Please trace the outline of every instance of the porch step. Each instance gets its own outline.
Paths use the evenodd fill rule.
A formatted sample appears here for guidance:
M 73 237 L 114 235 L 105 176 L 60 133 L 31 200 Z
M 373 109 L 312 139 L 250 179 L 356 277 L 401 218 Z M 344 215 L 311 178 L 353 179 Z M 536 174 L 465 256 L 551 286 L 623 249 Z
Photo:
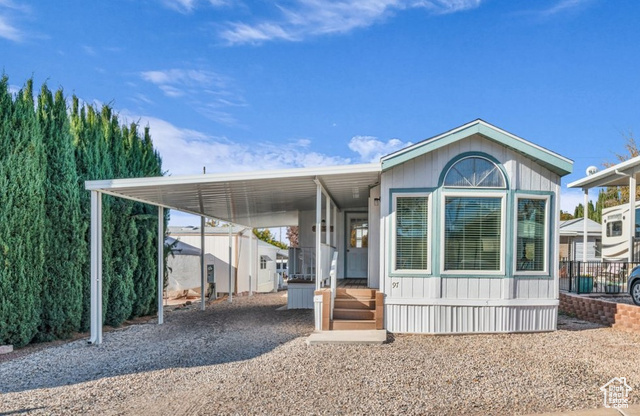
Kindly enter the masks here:
M 337 320 L 334 319 L 331 323 L 331 330 L 376 330 L 376 319 L 368 320 L 347 320 L 343 319 Z
M 359 308 L 355 309 L 337 308 L 334 308 L 333 316 L 334 320 L 375 320 L 375 310 L 369 309 L 363 309 Z
M 336 288 L 336 298 L 360 298 L 375 299 L 375 295 L 376 291 L 375 289 L 365 289 L 359 288 L 361 289 L 347 288 Z
M 367 310 L 375 308 L 375 299 L 365 298 L 344 298 L 336 297 L 334 305 L 334 313 L 336 309 L 362 309 Z

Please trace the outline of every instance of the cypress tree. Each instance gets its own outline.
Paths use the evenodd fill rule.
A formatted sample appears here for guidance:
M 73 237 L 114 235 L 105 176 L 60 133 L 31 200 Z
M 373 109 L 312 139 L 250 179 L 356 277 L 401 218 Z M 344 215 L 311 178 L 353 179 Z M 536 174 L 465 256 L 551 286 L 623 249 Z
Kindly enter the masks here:
M 74 140 L 76 164 L 80 189 L 84 190 L 84 182 L 88 180 L 98 180 L 108 178 L 113 178 L 111 159 L 105 137 L 107 130 L 102 120 L 93 107 L 89 106 L 80 106 L 78 98 L 74 96 L 72 102 L 71 123 Z M 103 230 L 102 237 L 103 255 L 102 276 L 103 310 L 103 320 L 106 315 L 108 304 L 110 286 L 113 274 L 112 249 L 112 198 L 103 196 L 102 212 L 103 210 L 102 221 Z M 89 329 L 90 323 L 90 260 L 88 255 L 82 265 L 83 284 L 82 282 L 83 302 L 81 325 L 81 330 L 85 331 Z M 81 191 L 80 196 L 81 215 L 84 226 L 85 240 L 88 246 L 90 239 L 90 231 L 89 227 L 91 215 L 90 204 L 90 193 L 86 191 Z
M 133 275 L 138 262 L 137 243 L 137 228 L 132 215 L 133 202 L 120 198 L 114 198 L 111 205 L 113 210 L 111 218 L 112 232 L 111 258 L 113 270 L 106 310 L 105 324 L 118 326 L 131 315 L 135 296 L 134 291 Z M 117 116 L 113 115 L 111 110 L 108 106 L 104 106 L 101 113 L 103 125 L 105 129 L 105 138 L 112 163 L 112 174 L 118 178 L 130 176 L 126 155 L 126 143 L 128 139 L 128 129 L 120 128 Z
M 49 340 L 68 337 L 72 331 L 79 331 L 82 312 L 82 263 L 87 256 L 84 228 L 81 222 L 80 209 L 80 191 L 70 127 L 65 100 L 62 90 L 57 91 L 55 97 L 45 84 L 42 88 L 38 100 L 38 119 L 43 136 L 46 159 L 45 206 L 46 224 L 45 251 L 49 257 L 55 256 L 55 261 L 45 262 L 42 290 L 42 312 L 38 340 Z
M 8 81 L 5 75 L 0 82 L 0 104 L 2 111 L 1 121 L 0 192 L 0 242 L 1 246 L 0 279 L 0 342 L 21 346 L 30 342 L 36 334 L 40 323 L 41 302 L 40 298 L 44 260 L 44 232 L 45 228 L 44 197 L 45 159 L 42 142 L 42 137 L 34 107 L 33 92 L 33 81 L 29 79 L 12 104 L 8 88 Z M 47 261 L 57 261 L 52 255 Z

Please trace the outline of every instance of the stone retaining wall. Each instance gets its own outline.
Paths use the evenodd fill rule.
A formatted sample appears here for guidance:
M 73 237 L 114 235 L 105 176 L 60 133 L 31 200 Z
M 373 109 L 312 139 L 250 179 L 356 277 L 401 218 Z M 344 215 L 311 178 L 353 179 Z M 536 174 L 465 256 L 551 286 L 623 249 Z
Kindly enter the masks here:
M 574 315 L 578 318 L 608 326 L 628 332 L 636 332 L 640 333 L 640 307 L 632 305 L 611 302 L 578 295 L 560 292 L 560 299 L 559 310 L 567 314 Z

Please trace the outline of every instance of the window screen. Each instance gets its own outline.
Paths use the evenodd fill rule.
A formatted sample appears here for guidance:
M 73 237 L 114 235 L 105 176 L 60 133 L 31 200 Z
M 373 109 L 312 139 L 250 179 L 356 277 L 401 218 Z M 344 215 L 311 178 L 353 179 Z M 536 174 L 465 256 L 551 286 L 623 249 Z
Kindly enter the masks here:
M 445 262 L 444 266 L 445 270 L 484 271 L 499 271 L 501 267 L 501 242 L 502 202 L 500 197 L 456 197 L 445 197 Z
M 410 197 L 397 197 L 396 202 L 396 237 L 395 266 L 396 270 L 428 270 L 428 196 L 412 196 Z
M 535 199 L 519 198 L 517 204 L 517 235 L 516 258 L 516 271 L 544 271 L 546 251 L 545 242 L 546 200 L 540 199 Z

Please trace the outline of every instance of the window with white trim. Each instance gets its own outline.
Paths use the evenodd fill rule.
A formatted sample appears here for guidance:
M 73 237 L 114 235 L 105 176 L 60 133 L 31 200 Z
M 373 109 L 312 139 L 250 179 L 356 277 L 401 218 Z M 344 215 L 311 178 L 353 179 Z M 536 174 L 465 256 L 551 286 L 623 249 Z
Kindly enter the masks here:
M 393 267 L 395 271 L 404 272 L 428 273 L 430 269 L 429 214 L 429 194 L 423 193 L 404 193 L 399 195 L 394 195 L 395 224 L 394 231 L 393 258 Z
M 516 237 L 516 271 L 521 272 L 543 272 L 547 270 L 547 250 L 548 198 L 537 198 L 528 196 L 526 197 L 518 197 L 516 201 L 516 214 L 517 218 Z
M 268 257 L 263 255 L 264 256 L 260 256 L 260 270 L 263 270 L 267 269 L 267 261 Z
M 504 174 L 497 164 L 485 157 L 479 156 L 468 156 L 456 161 L 447 171 L 442 185 L 450 190 L 443 192 L 443 250 L 442 259 L 444 272 L 459 272 L 465 274 L 504 274 L 504 250 L 505 192 L 499 192 L 507 187 Z
M 493 271 L 498 272 L 502 270 L 502 248 L 503 198 L 499 196 L 474 196 L 453 195 L 444 197 L 444 271 Z

